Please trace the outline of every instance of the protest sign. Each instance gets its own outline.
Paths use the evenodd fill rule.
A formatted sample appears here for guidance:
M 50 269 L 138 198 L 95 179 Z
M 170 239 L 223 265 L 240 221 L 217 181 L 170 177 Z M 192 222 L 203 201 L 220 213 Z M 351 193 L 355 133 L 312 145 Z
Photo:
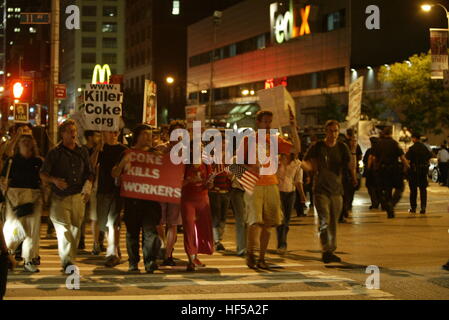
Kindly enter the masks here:
M 185 108 L 186 116 L 187 128 L 193 128 L 193 121 L 201 121 L 202 125 L 205 125 L 206 115 L 206 105 L 196 105 L 192 106 L 188 106 Z
M 348 124 L 347 123 L 348 128 L 356 126 L 360 120 L 361 116 L 361 110 L 363 94 L 363 90 L 364 76 L 357 78 L 357 80 L 350 84 L 349 91 L 349 97 L 348 114 L 347 118 Z
M 171 162 L 170 154 L 158 155 L 153 153 L 134 150 L 128 150 L 126 154 L 131 158 L 130 166 L 126 168 L 122 175 L 121 192 L 122 197 L 150 200 L 161 202 L 180 203 L 182 183 L 184 175 L 184 165 L 176 165 Z
M 17 123 L 25 123 L 29 122 L 29 107 L 28 103 L 15 103 L 14 106 L 14 122 Z
M 156 128 L 157 124 L 157 87 L 155 82 L 150 80 L 145 80 L 144 94 L 143 117 L 143 123 L 147 124 Z
M 261 90 L 257 92 L 259 99 L 259 104 L 263 110 L 267 110 L 272 112 L 274 116 L 273 117 L 272 128 L 280 128 L 290 126 L 290 119 L 296 119 L 296 109 L 294 100 L 290 94 L 284 86 L 278 86 L 273 88 Z
M 84 114 L 86 127 L 85 130 L 107 131 L 118 131 L 120 126 L 120 121 L 122 113 L 122 109 L 121 104 L 123 100 L 123 95 L 120 91 L 120 85 L 112 84 L 87 84 L 84 93 Z

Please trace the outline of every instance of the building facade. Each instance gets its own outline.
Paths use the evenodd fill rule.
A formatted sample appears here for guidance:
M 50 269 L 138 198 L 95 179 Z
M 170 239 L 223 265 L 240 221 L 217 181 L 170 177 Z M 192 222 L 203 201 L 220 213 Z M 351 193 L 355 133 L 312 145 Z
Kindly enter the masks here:
M 253 123 L 254 115 L 258 108 L 257 91 L 279 85 L 285 85 L 296 101 L 298 118 L 301 126 L 321 124 L 323 120 L 321 112 L 331 99 L 334 104 L 347 104 L 350 83 L 360 75 L 365 75 L 365 89 L 374 93 L 382 90 L 378 82 L 376 73 L 380 65 L 401 61 L 415 53 L 428 51 L 428 28 L 432 22 L 421 15 L 417 4 L 397 1 L 333 0 L 316 0 L 308 1 L 286 0 L 282 1 L 266 0 L 247 0 L 223 11 L 217 24 L 211 16 L 188 27 L 188 104 L 193 105 L 198 103 L 210 106 L 211 118 L 228 126 L 247 126 Z M 371 16 L 365 12 L 370 5 L 378 6 L 380 17 L 380 29 L 373 29 L 367 26 L 366 20 Z M 417 41 L 417 33 L 423 38 Z
M 65 25 L 65 18 L 61 18 L 61 51 L 60 82 L 67 85 L 67 99 L 63 100 L 61 104 L 60 113 L 67 114 L 77 109 L 80 95 L 86 83 L 91 83 L 95 65 L 108 65 L 112 75 L 123 75 L 125 70 L 125 44 L 124 40 L 125 30 L 125 0 L 104 0 L 100 1 L 90 0 L 62 0 L 61 8 L 65 8 L 70 5 L 76 5 L 80 8 L 81 18 L 80 30 L 68 30 Z M 65 9 L 61 11 L 62 17 L 66 17 Z

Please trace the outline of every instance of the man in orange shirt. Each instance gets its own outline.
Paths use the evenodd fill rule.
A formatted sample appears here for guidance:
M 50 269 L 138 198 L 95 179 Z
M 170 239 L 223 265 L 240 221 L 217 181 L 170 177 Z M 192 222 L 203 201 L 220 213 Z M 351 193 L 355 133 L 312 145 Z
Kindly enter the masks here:
M 261 175 L 255 187 L 252 196 L 246 191 L 245 196 L 248 229 L 247 238 L 247 258 L 246 262 L 249 268 L 256 269 L 256 268 L 269 269 L 265 261 L 265 255 L 268 245 L 272 229 L 282 224 L 283 216 L 281 208 L 280 195 L 278 187 L 278 180 L 275 172 L 270 172 L 270 175 Z M 269 132 L 273 118 L 273 112 L 261 110 L 256 114 L 256 123 L 257 129 L 264 129 L 268 131 L 266 137 L 267 141 L 266 146 L 267 150 L 270 150 L 270 137 Z M 292 147 L 291 143 L 278 136 L 277 136 L 278 147 L 277 153 L 267 154 L 269 161 L 264 167 L 268 167 L 277 161 L 277 154 L 280 153 L 290 154 Z M 258 246 L 260 248 L 259 259 L 256 264 L 255 252 Z M 245 138 L 245 158 L 248 154 L 248 140 Z M 292 118 L 292 128 L 297 129 Z M 296 146 L 296 151 L 299 152 L 299 146 Z M 256 166 L 261 167 L 258 160 Z

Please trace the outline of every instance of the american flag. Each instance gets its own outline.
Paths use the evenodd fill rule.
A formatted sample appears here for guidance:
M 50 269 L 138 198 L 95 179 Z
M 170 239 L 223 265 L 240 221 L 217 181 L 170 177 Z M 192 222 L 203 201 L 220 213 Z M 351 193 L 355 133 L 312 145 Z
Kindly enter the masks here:
M 251 195 L 253 194 L 254 190 L 256 184 L 259 179 L 259 175 L 252 172 L 245 168 L 244 166 L 236 164 L 232 164 L 224 169 L 226 170 L 224 171 L 230 172 L 235 175 L 240 184 L 242 185 L 246 192 L 247 192 Z

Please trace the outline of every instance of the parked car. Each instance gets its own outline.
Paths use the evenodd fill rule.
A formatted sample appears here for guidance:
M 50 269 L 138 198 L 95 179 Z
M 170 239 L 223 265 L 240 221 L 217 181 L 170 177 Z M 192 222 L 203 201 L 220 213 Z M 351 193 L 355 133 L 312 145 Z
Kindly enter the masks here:
M 430 164 L 428 174 L 429 179 L 436 183 L 439 182 L 440 178 L 440 171 L 438 165 L 438 161 L 437 156 L 436 156 L 441 148 L 439 147 L 431 147 L 433 155 L 435 156 L 432 159 L 431 157 Z

